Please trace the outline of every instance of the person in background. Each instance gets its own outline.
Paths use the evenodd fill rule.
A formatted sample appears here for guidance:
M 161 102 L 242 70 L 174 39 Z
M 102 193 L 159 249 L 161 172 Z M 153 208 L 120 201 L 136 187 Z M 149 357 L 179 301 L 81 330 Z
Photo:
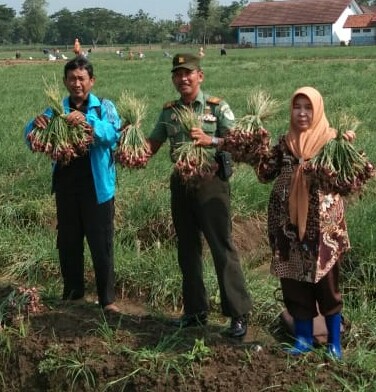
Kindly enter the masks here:
M 296 355 L 311 351 L 313 346 L 313 320 L 318 314 L 317 307 L 325 319 L 328 332 L 328 354 L 337 359 L 342 357 L 340 329 L 343 303 L 339 285 L 339 265 L 343 255 L 350 247 L 344 212 L 344 201 L 336 190 L 329 191 L 322 188 L 321 184 L 315 177 L 314 172 L 309 170 L 309 161 L 318 154 L 326 144 L 336 137 L 337 131 L 330 127 L 324 111 L 324 103 L 321 94 L 313 87 L 302 87 L 293 94 L 291 101 L 289 130 L 255 167 L 257 175 L 262 182 L 275 181 L 270 196 L 268 211 L 268 233 L 272 254 L 271 273 L 280 278 L 284 303 L 294 321 L 295 335 L 295 345 L 286 352 Z M 352 142 L 356 135 L 351 131 L 347 131 L 343 136 Z
M 78 38 L 75 38 L 74 46 L 73 51 L 76 56 L 79 56 L 81 53 L 81 46 Z
M 67 122 L 73 126 L 86 121 L 93 129 L 94 141 L 88 154 L 75 158 L 68 164 L 53 163 L 53 192 L 56 198 L 57 220 L 57 245 L 62 276 L 64 285 L 62 299 L 73 301 L 83 299 L 85 294 L 84 269 L 84 238 L 86 238 L 91 254 L 94 268 L 99 304 L 105 311 L 119 311 L 115 303 L 114 274 L 114 246 L 113 242 L 114 228 L 115 166 L 112 151 L 119 137 L 120 119 L 113 103 L 105 98 L 101 100 L 91 92 L 95 82 L 93 66 L 86 58 L 78 56 L 66 63 L 64 69 L 64 84 L 69 94 L 63 101 Z M 45 130 L 52 115 L 51 107 L 28 123 L 25 129 L 25 139 L 35 126 Z
M 233 243 L 231 229 L 230 196 L 230 186 L 228 180 L 223 180 L 217 175 L 209 179 L 200 179 L 192 186 L 184 181 L 175 170 L 170 179 L 172 217 L 177 236 L 178 261 L 182 274 L 182 283 L 184 314 L 180 319 L 172 321 L 174 325 L 182 328 L 207 324 L 209 305 L 203 277 L 202 249 L 203 251 L 202 232 L 209 246 L 214 262 L 218 281 L 223 315 L 231 318 L 231 326 L 224 331 L 228 336 L 238 338 L 246 334 L 249 313 L 251 308 L 251 300 L 249 296 L 237 252 Z M 155 127 L 149 135 L 148 141 L 152 154 L 156 154 L 162 144 L 169 139 L 171 158 L 174 162 L 174 152 L 181 142 L 187 137 L 183 127 L 177 120 L 176 109 L 190 107 L 203 121 L 202 128 L 192 128 L 191 135 L 197 145 L 215 149 L 223 140 L 223 136 L 232 128 L 234 121 L 234 115 L 227 103 L 220 99 L 204 93 L 200 87 L 204 79 L 204 73 L 200 65 L 200 57 L 189 53 L 181 53 L 174 56 L 172 62 L 172 82 L 180 95 L 179 99 L 165 104 Z
M 199 52 L 199 57 L 203 58 L 205 56 L 204 49 L 203 47 L 200 47 Z

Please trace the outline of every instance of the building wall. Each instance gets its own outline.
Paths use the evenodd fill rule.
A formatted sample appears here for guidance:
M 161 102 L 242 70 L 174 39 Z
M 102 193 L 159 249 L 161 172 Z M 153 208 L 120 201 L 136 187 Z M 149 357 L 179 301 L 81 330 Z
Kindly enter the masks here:
M 376 27 L 371 27 L 373 28 L 355 28 L 351 29 L 351 44 L 354 45 L 375 45 L 376 43 Z
M 351 30 L 347 28 L 343 28 L 343 26 L 348 16 L 361 14 L 352 2 L 349 7 L 347 7 L 333 26 L 333 42 L 336 43 L 340 43 L 341 41 L 347 43 L 351 40 Z
M 256 28 L 254 27 L 250 27 L 248 28 L 242 28 L 238 29 L 238 43 L 242 45 L 254 44 L 256 42 L 255 38 L 255 34 Z
M 298 26 L 293 26 L 293 35 L 294 45 L 301 46 L 305 46 L 311 44 L 313 26 L 309 25 L 296 25 Z
M 345 29 L 343 26 L 348 16 L 361 14 L 362 12 L 354 0 L 343 12 L 337 21 L 332 25 L 306 25 L 308 32 L 306 36 L 295 36 L 295 29 L 303 26 L 284 26 L 290 29 L 290 36 L 278 36 L 277 30 L 283 26 L 254 26 L 244 27 L 238 29 L 238 44 L 243 45 L 250 44 L 253 46 L 289 46 L 320 45 L 338 45 L 343 42 L 347 44 L 352 38 L 351 33 L 351 29 Z M 271 28 L 272 32 L 266 36 L 259 36 L 260 29 L 264 29 L 266 28 Z M 320 29 L 324 29 L 326 31 L 321 35 Z
M 188 36 L 188 34 L 186 33 L 177 33 L 175 37 L 175 40 L 178 42 L 182 42 L 186 40 Z
M 319 45 L 328 45 L 332 44 L 333 37 L 331 25 L 303 25 L 295 26 L 288 25 L 284 26 L 255 26 L 247 28 L 239 28 L 239 44 L 242 45 L 250 44 L 253 46 L 296 46 Z

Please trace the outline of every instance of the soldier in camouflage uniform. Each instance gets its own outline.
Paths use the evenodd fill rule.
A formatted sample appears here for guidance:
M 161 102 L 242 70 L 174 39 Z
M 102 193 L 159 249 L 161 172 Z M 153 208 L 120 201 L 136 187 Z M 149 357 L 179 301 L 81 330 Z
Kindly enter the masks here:
M 209 307 L 206 291 L 203 280 L 202 251 L 202 233 L 209 245 L 214 262 L 220 291 L 222 314 L 231 318 L 231 326 L 224 332 L 231 337 L 241 337 L 247 333 L 248 314 L 251 308 L 251 300 L 246 288 L 245 281 L 237 253 L 233 243 L 231 231 L 230 187 L 227 179 L 223 180 L 217 175 L 212 178 L 198 179 L 193 188 L 185 183 L 177 172 L 173 172 L 170 180 L 172 217 L 178 240 L 178 260 L 183 279 L 182 286 L 183 292 L 184 314 L 179 320 L 172 320 L 175 326 L 186 327 L 206 324 Z M 223 137 L 233 126 L 234 116 L 228 104 L 222 100 L 203 93 L 200 87 L 204 79 L 199 57 L 191 54 L 177 54 L 173 59 L 172 80 L 176 89 L 180 94 L 180 99 L 165 104 L 155 127 L 148 139 L 151 151 L 154 155 L 163 143 L 169 139 L 171 158 L 174 162 L 174 152 L 180 143 L 189 137 L 177 119 L 176 109 L 188 105 L 202 120 L 202 128 L 193 128 L 190 133 L 196 144 L 210 148 L 217 148 L 223 141 Z

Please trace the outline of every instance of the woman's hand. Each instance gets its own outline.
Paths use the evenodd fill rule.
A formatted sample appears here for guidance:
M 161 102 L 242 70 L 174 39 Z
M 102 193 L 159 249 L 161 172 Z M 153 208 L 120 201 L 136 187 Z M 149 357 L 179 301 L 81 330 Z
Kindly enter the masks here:
M 355 132 L 350 130 L 346 131 L 343 135 L 343 138 L 347 141 L 349 141 L 351 143 L 355 140 L 356 136 Z

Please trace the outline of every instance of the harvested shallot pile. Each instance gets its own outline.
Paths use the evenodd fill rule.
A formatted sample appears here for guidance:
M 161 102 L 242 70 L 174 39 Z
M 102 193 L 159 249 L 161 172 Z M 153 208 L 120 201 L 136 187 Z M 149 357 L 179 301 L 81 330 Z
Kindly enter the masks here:
M 225 136 L 221 149 L 230 152 L 234 162 L 243 162 L 251 164 L 257 163 L 261 157 L 269 150 L 270 142 L 270 135 L 268 131 L 264 129 L 264 125 L 268 118 L 276 114 L 279 108 L 279 103 L 263 90 L 257 90 L 247 98 L 247 109 L 246 113 L 243 117 L 236 119 L 234 128 Z
M 123 125 L 121 134 L 115 154 L 115 159 L 122 167 L 135 168 L 143 168 L 146 166 L 151 154 L 143 132 L 141 129 L 141 124 L 146 114 L 147 106 L 145 102 L 135 97 L 134 94 L 127 91 L 123 91 L 117 103 L 117 108 Z
M 333 119 L 332 124 L 337 131 L 337 136 L 326 144 L 318 155 L 311 160 L 310 165 L 307 169 L 308 171 L 312 170 L 316 173 L 322 188 L 331 191 L 335 191 L 344 195 L 360 191 L 364 184 L 375 175 L 375 170 L 374 166 L 369 160 L 365 153 L 356 149 L 352 142 L 348 141 L 343 135 L 348 131 L 355 131 L 359 125 L 359 121 L 353 116 L 346 114 L 339 114 Z
M 67 114 L 64 113 L 64 110 L 58 84 L 55 77 L 54 83 L 48 84 L 44 79 L 45 87 L 44 91 L 48 101 L 49 106 L 52 110 L 52 115 L 48 122 L 47 128 L 43 129 L 36 127 L 27 135 L 32 151 L 37 152 L 41 152 L 49 156 L 54 160 L 66 165 L 74 158 L 85 155 L 93 141 L 93 131 L 91 126 L 85 122 L 74 126 L 69 124 L 66 120 Z
M 6 296 L 1 298 L 0 303 L 0 329 L 13 325 L 17 321 L 21 320 L 31 314 L 40 313 L 44 308 L 43 304 L 41 303 L 39 294 L 37 288 L 33 287 L 29 288 L 20 286 L 14 288 L 10 287 L 7 290 Z M 5 289 L 1 290 L 5 292 Z
M 213 178 L 218 169 L 218 165 L 215 160 L 213 150 L 202 146 L 196 146 L 190 137 L 188 141 L 182 142 L 178 148 L 174 151 L 175 165 L 175 169 L 186 183 L 202 178 Z M 183 107 L 175 110 L 177 119 L 182 125 L 186 133 L 189 135 L 192 128 L 201 128 L 201 122 L 195 113 L 189 107 Z

